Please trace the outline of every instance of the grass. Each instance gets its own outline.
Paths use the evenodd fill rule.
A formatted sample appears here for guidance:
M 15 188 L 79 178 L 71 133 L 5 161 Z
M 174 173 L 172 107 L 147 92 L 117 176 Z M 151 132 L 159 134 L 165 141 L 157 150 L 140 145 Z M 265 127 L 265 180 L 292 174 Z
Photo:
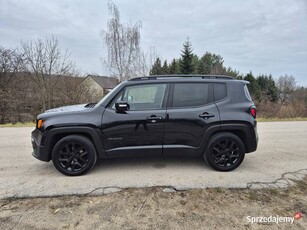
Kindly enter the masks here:
M 287 118 L 270 118 L 262 117 L 258 117 L 257 120 L 259 122 L 273 122 L 288 121 L 307 121 L 307 117 L 303 117 Z
M 19 123 L 12 123 L 0 124 L 0 128 L 7 127 L 35 127 L 35 123 L 33 122 L 29 122 L 23 123 L 17 122 Z

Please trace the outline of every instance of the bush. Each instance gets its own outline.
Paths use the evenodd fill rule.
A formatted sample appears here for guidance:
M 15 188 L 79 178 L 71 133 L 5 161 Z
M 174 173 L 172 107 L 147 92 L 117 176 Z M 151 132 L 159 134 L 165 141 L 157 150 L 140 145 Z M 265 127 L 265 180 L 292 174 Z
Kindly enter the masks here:
M 274 103 L 268 102 L 257 105 L 258 113 L 258 117 L 267 118 L 288 118 L 303 117 L 307 117 L 307 108 L 304 102 L 300 101 L 296 101 L 294 102 L 290 102 L 292 103 L 282 105 L 278 103 Z

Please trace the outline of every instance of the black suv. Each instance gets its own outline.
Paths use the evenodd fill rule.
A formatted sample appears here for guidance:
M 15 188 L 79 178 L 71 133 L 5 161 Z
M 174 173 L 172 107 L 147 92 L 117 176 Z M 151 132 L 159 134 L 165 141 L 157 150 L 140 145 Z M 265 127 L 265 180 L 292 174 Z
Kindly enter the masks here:
M 33 156 L 43 161 L 53 161 L 54 166 L 63 174 L 73 176 L 84 174 L 94 166 L 98 157 L 105 158 L 135 156 L 172 156 L 176 155 L 195 156 L 200 156 L 213 168 L 220 171 L 229 171 L 238 167 L 243 161 L 245 154 L 256 150 L 258 141 L 256 115 L 256 109 L 251 99 L 247 86 L 248 82 L 225 76 L 206 76 L 173 75 L 169 76 L 155 76 L 135 78 L 121 83 L 115 88 L 97 104 L 78 105 L 65 107 L 49 110 L 37 117 L 37 127 L 32 133 Z

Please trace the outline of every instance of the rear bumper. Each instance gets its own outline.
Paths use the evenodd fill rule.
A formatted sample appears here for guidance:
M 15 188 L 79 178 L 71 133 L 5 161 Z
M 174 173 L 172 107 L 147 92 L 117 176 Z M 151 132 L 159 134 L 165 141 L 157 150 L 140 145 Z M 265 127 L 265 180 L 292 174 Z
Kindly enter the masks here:
M 253 131 L 252 129 L 252 133 L 248 139 L 248 148 L 246 149 L 246 153 L 248 153 L 256 151 L 257 149 L 259 138 L 257 130 L 257 123 L 255 120 L 255 125 Z
M 32 146 L 33 150 L 32 155 L 36 158 L 42 161 L 46 161 L 47 162 L 51 160 L 51 156 L 48 151 L 43 142 L 44 138 L 43 133 L 37 129 L 36 129 L 32 132 L 31 137 Z

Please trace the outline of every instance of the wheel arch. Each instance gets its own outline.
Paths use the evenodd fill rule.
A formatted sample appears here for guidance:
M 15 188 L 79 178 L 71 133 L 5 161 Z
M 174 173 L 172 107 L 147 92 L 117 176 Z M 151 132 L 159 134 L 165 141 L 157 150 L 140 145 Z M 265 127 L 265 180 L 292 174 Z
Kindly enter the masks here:
M 84 136 L 91 140 L 97 153 L 99 157 L 106 157 L 105 152 L 103 149 L 102 142 L 101 133 L 99 129 L 96 129 L 88 127 L 60 127 L 58 128 L 54 128 L 48 131 L 45 141 L 45 146 L 47 150 L 49 156 L 51 160 L 51 157 L 52 151 L 56 143 L 61 139 L 67 136 L 72 135 L 79 135 Z
M 251 123 L 246 122 L 243 123 L 229 123 L 221 124 L 221 132 L 228 132 L 233 134 L 239 137 L 243 143 L 244 144 L 246 153 L 251 152 L 253 148 L 252 140 L 255 139 L 255 135 L 254 128 Z
M 244 144 L 246 153 L 253 151 L 253 145 L 251 140 L 255 138 L 252 125 L 251 125 L 247 123 L 226 123 L 224 124 L 220 124 L 219 128 L 216 127 L 218 126 L 213 126 L 208 129 L 203 140 L 202 152 L 201 155 L 205 151 L 211 137 L 219 133 L 224 133 L 226 132 L 231 133 L 239 137 L 243 143 Z

